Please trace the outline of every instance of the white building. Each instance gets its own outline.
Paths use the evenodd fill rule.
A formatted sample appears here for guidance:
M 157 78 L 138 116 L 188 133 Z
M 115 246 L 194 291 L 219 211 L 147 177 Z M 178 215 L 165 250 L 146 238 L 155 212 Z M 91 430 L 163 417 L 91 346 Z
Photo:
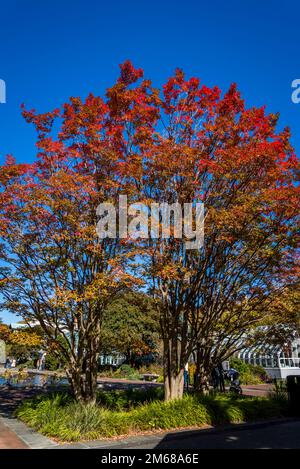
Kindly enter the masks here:
M 265 368 L 266 371 L 271 378 L 276 378 L 283 379 L 290 375 L 300 375 L 300 338 L 298 337 L 289 342 L 283 346 L 271 346 L 273 345 L 265 346 L 254 346 L 240 350 L 237 355 L 242 360 L 253 365 L 259 365 Z

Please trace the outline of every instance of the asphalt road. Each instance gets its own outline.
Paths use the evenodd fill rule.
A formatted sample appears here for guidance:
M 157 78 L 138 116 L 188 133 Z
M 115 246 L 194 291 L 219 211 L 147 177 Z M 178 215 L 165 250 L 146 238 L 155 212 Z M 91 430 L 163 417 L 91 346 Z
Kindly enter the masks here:
M 233 448 L 237 449 L 242 448 L 259 448 L 263 449 L 272 448 L 300 448 L 300 421 L 279 424 L 265 425 L 259 427 L 240 429 L 233 429 L 225 431 L 218 431 L 215 433 L 203 430 L 203 433 L 196 432 L 188 436 L 170 441 L 167 436 L 155 447 L 160 448 L 197 448 L 201 449 L 206 448 Z
M 288 421 L 256 424 L 248 425 L 250 424 L 232 426 L 225 428 L 177 432 L 168 434 L 129 438 L 122 442 L 120 441 L 109 445 L 114 449 L 219 449 L 300 449 L 300 420 L 292 420 Z M 103 449 L 106 445 L 100 445 Z

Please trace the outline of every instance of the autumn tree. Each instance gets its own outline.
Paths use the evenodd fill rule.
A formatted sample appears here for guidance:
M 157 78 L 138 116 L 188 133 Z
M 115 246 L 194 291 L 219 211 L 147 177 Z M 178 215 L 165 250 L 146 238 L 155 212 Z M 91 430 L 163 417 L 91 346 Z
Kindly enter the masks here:
M 261 344 L 262 349 L 271 345 L 284 347 L 288 343 L 300 336 L 300 284 L 298 282 L 270 295 L 265 310 L 263 318 L 258 326 L 252 333 L 252 343 Z
M 19 164 L 10 156 L 0 170 L 1 191 L 0 195 L 1 275 L 0 286 L 4 300 L 3 307 L 21 316 L 28 324 L 38 322 L 49 339 L 51 345 L 67 362 L 66 372 L 77 400 L 94 401 L 95 396 L 102 316 L 103 311 L 114 296 L 122 290 L 132 286 L 136 279 L 125 268 L 129 254 L 130 246 L 116 238 L 100 238 L 95 230 L 98 220 L 96 209 L 101 202 L 117 203 L 119 192 L 131 193 L 125 175 L 127 160 L 132 156 L 128 149 L 135 143 L 124 138 L 126 122 L 118 122 L 119 106 L 111 90 L 106 101 L 90 94 L 84 102 L 79 98 L 73 98 L 60 109 L 40 115 L 33 110 L 22 109 L 25 119 L 36 126 L 38 152 L 37 159 L 31 164 Z M 133 93 L 128 98 L 128 107 L 136 99 L 136 111 L 131 109 L 132 115 L 131 129 L 141 132 L 142 127 L 138 101 Z M 123 67 L 116 86 L 120 89 L 128 86 L 132 79 L 132 71 L 128 64 Z M 144 84 L 141 93 L 148 87 Z
M 162 236 L 145 240 L 141 234 L 140 244 L 144 247 L 145 274 L 151 284 L 154 296 L 159 299 L 161 330 L 164 346 L 165 399 L 181 398 L 183 390 L 183 369 L 193 350 L 197 350 L 198 381 L 200 390 L 207 388 L 209 375 L 215 360 L 221 359 L 223 349 L 232 350 L 239 339 L 262 321 L 266 314 L 269 297 L 290 285 L 292 289 L 298 277 L 299 186 L 297 182 L 299 171 L 299 162 L 289 142 L 289 130 L 276 131 L 278 115 L 267 114 L 264 107 L 247 109 L 235 84 L 223 95 L 217 87 L 208 88 L 196 78 L 186 80 L 182 70 L 177 70 L 174 76 L 169 79 L 158 94 L 159 121 L 151 123 L 151 134 L 138 159 L 138 167 L 133 175 L 142 200 L 150 208 L 151 204 L 191 204 L 194 208 L 197 201 L 205 204 L 205 235 L 203 248 L 187 249 L 188 236 L 179 237 L 176 233 L 175 215 L 170 221 L 171 229 L 169 237 Z M 127 90 L 118 90 L 118 100 L 125 99 Z M 159 222 L 162 234 L 165 223 L 160 215 Z
M 97 236 L 94 225 L 96 218 L 95 207 L 101 199 L 101 195 L 95 197 L 97 181 L 86 168 L 89 163 L 84 161 L 81 166 L 80 155 L 74 156 L 75 147 L 67 141 L 53 142 L 48 135 L 54 116 L 36 116 L 32 113 L 25 113 L 27 119 L 36 123 L 39 134 L 38 144 L 40 148 L 39 160 L 31 165 L 17 165 L 11 157 L 1 169 L 2 190 L 1 195 L 1 233 L 3 241 L 1 253 L 5 265 L 2 269 L 1 289 L 5 308 L 22 316 L 29 324 L 38 321 L 51 342 L 57 343 L 57 352 L 63 355 L 68 364 L 67 371 L 74 394 L 78 400 L 90 401 L 95 399 L 95 392 L 101 318 L 101 312 L 106 301 L 113 292 L 119 289 L 122 282 L 122 272 L 118 275 L 108 253 L 115 246 L 101 245 Z M 66 107 L 64 124 L 67 132 L 68 111 Z
M 1 246 L 1 289 L 6 301 L 5 307 L 20 314 L 28 321 L 37 320 L 67 359 L 67 372 L 77 399 L 93 400 L 103 312 L 115 295 L 135 282 L 136 272 L 146 282 L 157 304 L 164 347 L 165 398 L 181 398 L 183 390 L 183 368 L 193 350 L 197 349 L 200 389 L 205 388 L 213 360 L 211 351 L 260 323 L 269 297 L 296 282 L 299 211 L 299 163 L 290 144 L 288 129 L 277 131 L 277 115 L 266 113 L 265 108 L 247 108 L 234 84 L 224 95 L 217 87 L 208 88 L 196 78 L 186 79 L 181 69 L 164 84 L 161 91 L 153 88 L 151 82 L 143 78 L 143 72 L 127 61 L 121 67 L 120 76 L 103 99 L 90 95 L 84 102 L 75 97 L 61 109 L 41 115 L 24 110 L 25 118 L 37 127 L 39 156 L 33 164 L 18 164 L 10 157 L 1 170 L 0 212 Z M 133 241 L 125 230 L 114 238 L 99 239 L 95 233 L 97 205 L 101 202 L 118 203 L 119 194 L 127 194 L 129 203 L 142 201 L 148 208 L 149 221 L 151 204 L 191 204 L 193 215 L 197 201 L 205 204 L 205 230 L 204 245 L 188 250 L 189 233 L 179 237 L 174 215 L 170 223 L 170 236 L 146 237 L 141 233 Z M 163 231 L 165 222 L 159 209 L 158 225 Z M 139 266 L 128 264 L 130 258 Z
M 251 313 L 248 311 L 249 321 L 249 325 L 247 328 L 245 323 L 241 330 L 227 328 L 226 320 L 221 321 L 214 334 L 214 340 L 209 351 L 210 362 L 214 365 L 228 359 L 239 351 L 252 348 L 259 354 L 263 356 L 269 356 L 271 350 L 278 347 L 285 351 L 287 357 L 292 355 L 290 346 L 293 340 L 298 339 L 300 334 L 300 295 L 299 282 L 295 282 L 285 287 L 281 286 L 278 290 L 275 287 L 261 303 L 261 309 L 253 314 L 251 322 Z M 198 350 L 196 345 L 195 350 L 195 358 L 198 363 L 197 354 Z
M 43 337 L 38 333 L 30 328 L 26 327 L 21 329 L 13 330 L 5 324 L 0 324 L 0 338 L 5 342 L 6 346 L 7 353 L 14 357 L 18 359 L 26 360 L 30 359 L 31 354 L 40 347 L 43 343 Z
M 16 330 L 11 332 L 8 338 L 8 343 L 14 345 L 18 345 L 26 347 L 39 347 L 43 343 L 43 339 L 42 336 L 41 336 L 36 333 L 31 331 L 30 328 L 26 328 L 26 330 Z
M 11 329 L 5 324 L 0 323 L 0 340 L 4 340 L 2 341 L 6 342 L 8 341 L 11 334 Z
M 7 345 L 6 349 L 8 354 L 16 359 L 20 362 L 23 363 L 28 360 L 30 360 L 36 355 L 38 350 L 44 345 L 44 341 L 42 336 L 33 331 L 29 328 L 24 328 L 26 329 L 12 331 L 6 343 Z

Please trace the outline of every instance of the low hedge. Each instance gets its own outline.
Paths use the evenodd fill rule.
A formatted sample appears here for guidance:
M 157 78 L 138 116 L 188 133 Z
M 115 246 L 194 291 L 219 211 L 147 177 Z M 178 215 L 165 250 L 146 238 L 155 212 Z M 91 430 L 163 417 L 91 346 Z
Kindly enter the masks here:
M 251 397 L 224 395 L 205 396 L 189 395 L 184 396 L 183 399 L 166 402 L 157 399 L 141 404 L 131 405 L 117 405 L 118 410 L 112 410 L 112 404 L 106 405 L 102 404 L 90 405 L 77 404 L 68 394 L 52 394 L 25 401 L 17 410 L 16 415 L 25 423 L 44 434 L 65 441 L 74 441 L 104 438 L 152 430 L 168 430 L 187 427 L 200 427 L 206 425 L 215 425 L 250 421 L 280 417 L 287 414 L 287 401 L 274 398 Z

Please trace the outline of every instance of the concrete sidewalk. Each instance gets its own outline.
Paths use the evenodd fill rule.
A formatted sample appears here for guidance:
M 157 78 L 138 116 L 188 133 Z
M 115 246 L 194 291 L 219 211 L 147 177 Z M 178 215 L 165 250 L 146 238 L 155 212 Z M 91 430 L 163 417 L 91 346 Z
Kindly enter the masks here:
M 42 394 L 40 390 L 5 389 L 3 387 L 0 391 L 0 449 L 29 449 L 52 448 L 58 444 L 46 437 L 31 429 L 21 421 L 14 417 L 14 412 L 20 403 L 25 399 L 31 398 L 38 394 Z
M 28 447 L 16 434 L 15 432 L 11 431 L 9 427 L 5 424 L 2 418 L 0 418 L 0 449 L 27 449 Z
M 242 424 L 229 425 L 221 427 L 172 431 L 130 436 L 113 439 L 94 440 L 68 444 L 59 444 L 30 429 L 24 424 L 16 419 L 0 418 L 0 449 L 101 449 L 106 450 L 115 449 L 205 449 L 230 448 L 234 449 L 257 448 L 295 448 L 300 449 L 300 420 L 291 418 Z
M 51 449 L 57 446 L 58 444 L 52 440 L 35 431 L 31 429 L 21 421 L 13 417 L 8 418 L 6 417 L 0 417 L 0 448 L 3 449 Z

